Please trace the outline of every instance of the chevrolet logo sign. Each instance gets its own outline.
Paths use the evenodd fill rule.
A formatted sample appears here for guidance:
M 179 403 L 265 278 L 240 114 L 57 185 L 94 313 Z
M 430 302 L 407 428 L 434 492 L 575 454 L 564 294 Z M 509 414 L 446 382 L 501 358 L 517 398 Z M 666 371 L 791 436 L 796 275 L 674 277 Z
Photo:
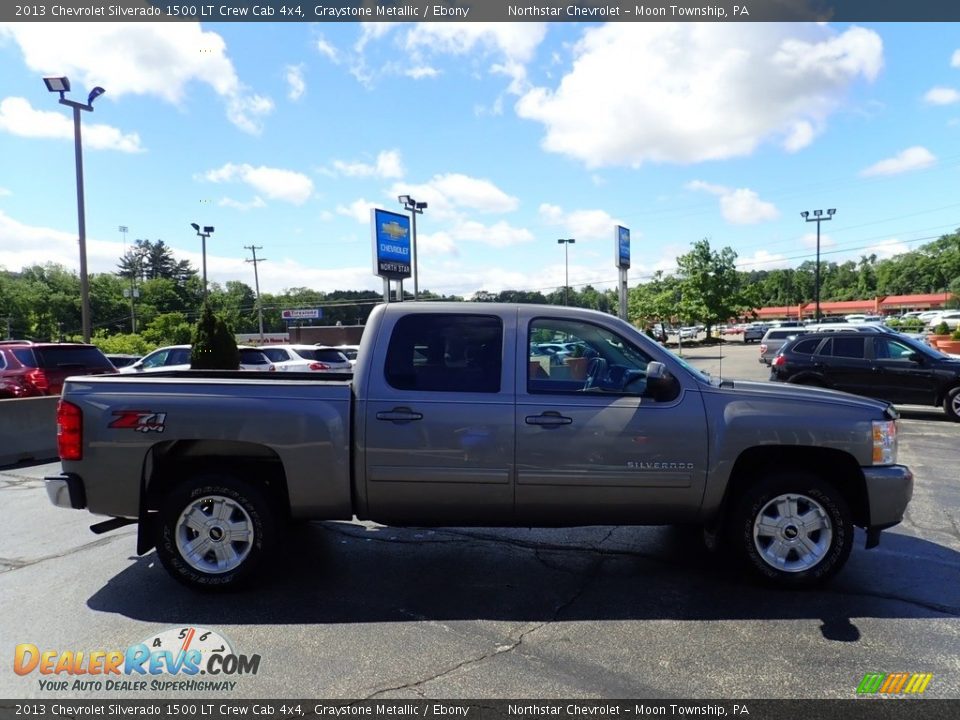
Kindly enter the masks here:
M 401 226 L 395 221 L 390 221 L 392 222 L 382 224 L 381 231 L 388 235 L 394 240 L 406 237 L 408 232 L 407 229 Z

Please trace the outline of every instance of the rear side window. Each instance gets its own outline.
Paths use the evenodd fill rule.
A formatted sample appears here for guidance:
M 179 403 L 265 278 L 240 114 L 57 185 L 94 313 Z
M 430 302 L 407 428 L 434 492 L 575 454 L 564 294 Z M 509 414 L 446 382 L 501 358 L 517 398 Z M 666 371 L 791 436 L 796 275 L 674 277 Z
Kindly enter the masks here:
M 26 367 L 35 368 L 39 367 L 37 359 L 33 352 L 33 350 L 28 348 L 19 348 L 12 350 L 13 355 L 20 363 Z
M 99 368 L 112 370 L 113 366 L 102 352 L 97 347 L 79 346 L 68 346 L 50 346 L 34 348 L 34 352 L 39 362 L 38 367 L 46 369 L 78 367 L 89 368 Z
M 834 337 L 826 344 L 820 354 L 840 358 L 863 359 L 865 356 L 865 337 Z
M 325 349 L 317 349 L 315 350 L 297 350 L 298 354 L 307 359 L 323 362 L 334 363 L 343 363 L 348 362 L 347 357 L 337 350 Z
M 797 342 L 791 349 L 791 352 L 798 354 L 805 354 L 812 355 L 823 338 L 808 338 Z
M 267 356 L 270 361 L 275 362 L 283 362 L 290 359 L 287 351 L 279 348 L 274 348 L 270 349 L 264 349 L 260 351 Z
M 240 360 L 242 364 L 253 365 L 268 365 L 270 362 L 266 355 L 259 350 L 242 349 L 239 351 L 240 355 Z
M 500 390 L 503 336 L 502 322 L 498 317 L 472 315 L 422 314 L 417 313 L 401 317 L 394 328 L 387 351 L 385 378 L 390 386 L 402 390 L 496 393 Z

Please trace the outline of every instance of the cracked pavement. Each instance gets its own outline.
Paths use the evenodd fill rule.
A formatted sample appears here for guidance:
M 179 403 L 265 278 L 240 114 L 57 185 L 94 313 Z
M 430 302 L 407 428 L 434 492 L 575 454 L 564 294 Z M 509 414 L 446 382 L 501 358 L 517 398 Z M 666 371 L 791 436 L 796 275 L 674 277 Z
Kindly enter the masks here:
M 168 627 L 204 626 L 224 634 L 238 652 L 262 655 L 259 674 L 240 678 L 233 697 L 400 698 L 728 698 L 851 697 L 864 672 L 933 672 L 929 697 L 960 698 L 960 424 L 945 422 L 940 410 L 906 409 L 901 427 L 901 458 L 916 474 L 915 496 L 903 524 L 884 533 L 879 548 L 866 552 L 860 531 L 848 567 L 825 589 L 800 593 L 775 591 L 746 582 L 703 546 L 698 533 L 682 528 L 601 527 L 551 530 L 470 528 L 396 529 L 369 523 L 311 523 L 295 529 L 267 578 L 256 588 L 224 596 L 198 595 L 178 585 L 161 569 L 154 553 L 135 557 L 135 526 L 96 537 L 87 528 L 102 518 L 50 506 L 40 479 L 58 468 L 57 464 L 0 469 L 0 597 L 4 609 L 0 648 L 0 695 L 14 698 L 133 697 L 126 693 L 72 691 L 55 695 L 39 689 L 37 678 L 14 675 L 10 662 L 15 644 L 29 642 L 50 650 L 124 649 Z M 726 376 L 757 377 L 756 348 L 729 348 L 723 362 Z

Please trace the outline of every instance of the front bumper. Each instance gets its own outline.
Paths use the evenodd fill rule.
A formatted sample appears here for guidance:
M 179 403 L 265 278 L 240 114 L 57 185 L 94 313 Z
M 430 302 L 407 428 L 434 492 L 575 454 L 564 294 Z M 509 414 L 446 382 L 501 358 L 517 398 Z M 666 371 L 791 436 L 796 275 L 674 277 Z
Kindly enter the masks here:
M 892 526 L 902 521 L 905 510 L 913 494 L 913 475 L 908 467 L 900 465 L 872 466 L 862 468 L 866 483 L 869 509 L 869 528 L 881 529 Z
M 85 488 L 82 480 L 79 476 L 69 473 L 64 473 L 56 476 L 44 477 L 48 497 L 54 506 L 75 509 L 83 509 L 87 506 Z

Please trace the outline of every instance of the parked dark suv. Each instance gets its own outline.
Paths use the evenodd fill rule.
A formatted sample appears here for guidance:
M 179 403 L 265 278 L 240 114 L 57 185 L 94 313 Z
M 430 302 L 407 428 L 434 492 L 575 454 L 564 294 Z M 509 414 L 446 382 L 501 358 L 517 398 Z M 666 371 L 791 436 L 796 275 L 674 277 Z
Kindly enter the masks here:
M 92 345 L 72 343 L 34 343 L 27 341 L 0 341 L 0 377 L 23 388 L 22 397 L 27 397 L 60 394 L 64 380 L 67 376 L 100 374 L 116 372 L 114 367 L 100 349 Z
M 953 359 L 922 343 L 907 337 L 885 333 L 864 333 L 853 331 L 809 334 L 787 342 L 771 362 L 771 380 L 825 387 L 884 400 L 896 404 L 942 405 L 951 420 L 960 421 L 960 360 Z

